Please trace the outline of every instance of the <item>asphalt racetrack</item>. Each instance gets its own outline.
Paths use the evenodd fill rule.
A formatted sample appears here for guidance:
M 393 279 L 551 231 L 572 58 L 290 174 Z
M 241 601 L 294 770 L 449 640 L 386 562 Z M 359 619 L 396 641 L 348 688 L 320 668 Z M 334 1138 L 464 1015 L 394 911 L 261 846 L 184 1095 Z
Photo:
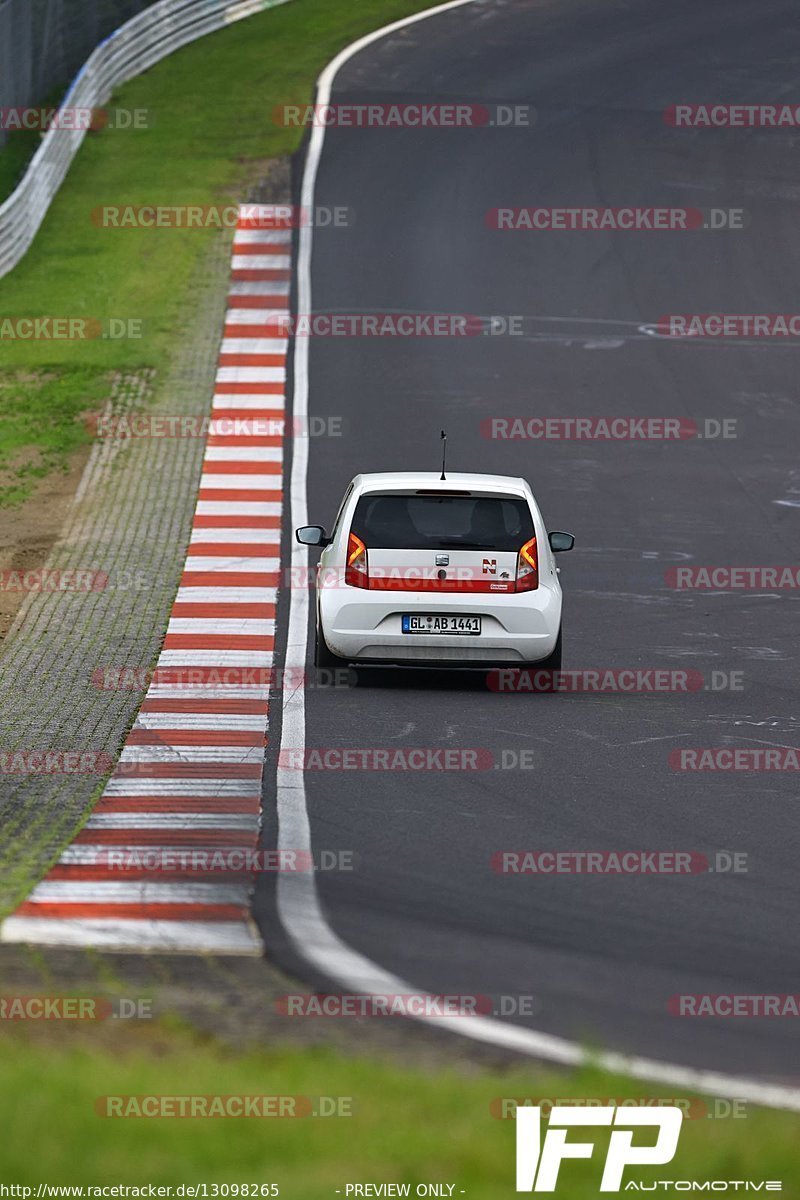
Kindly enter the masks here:
M 689 1066 L 790 1082 L 800 1078 L 792 1019 L 677 1017 L 669 1005 L 675 995 L 791 993 L 800 952 L 797 912 L 797 772 L 675 771 L 668 756 L 682 747 L 770 748 L 797 745 L 797 592 L 790 589 L 677 590 L 667 572 L 680 566 L 781 565 L 796 562 L 800 498 L 798 372 L 800 353 L 786 338 L 669 338 L 653 329 L 667 313 L 789 314 L 797 304 L 800 245 L 797 236 L 797 129 L 675 128 L 663 119 L 669 105 L 779 100 L 795 93 L 800 51 L 800 11 L 788 0 L 678 0 L 665 8 L 643 0 L 508 0 L 456 8 L 378 40 L 350 60 L 335 78 L 335 103 L 459 102 L 532 107 L 535 123 L 467 128 L 329 128 L 315 185 L 318 205 L 353 210 L 348 227 L 315 231 L 311 269 L 314 312 L 475 314 L 517 319 L 518 333 L 468 337 L 313 337 L 309 346 L 310 415 L 341 420 L 342 436 L 309 438 L 308 517 L 330 528 L 345 485 L 359 471 L 437 469 L 440 427 L 448 430 L 451 469 L 524 476 L 531 482 L 550 528 L 574 532 L 578 547 L 563 559 L 565 669 L 635 668 L 701 672 L 702 689 L 662 694 L 498 694 L 476 679 L 414 672 L 382 674 L 368 687 L 307 690 L 307 747 L 484 748 L 500 763 L 525 750 L 530 767 L 476 771 L 308 771 L 306 783 L 313 846 L 353 849 L 357 870 L 320 873 L 317 881 L 328 922 L 344 942 L 386 969 L 432 992 L 534 997 L 527 1012 L 507 1011 L 507 1020 L 578 1041 Z M 493 853 L 520 850 L 729 852 L 746 856 L 746 870 L 679 875 L 509 875 L 492 869 Z M 485 216 L 497 207 L 691 207 L 744 212 L 737 228 L 649 231 L 497 230 Z M 487 421 L 508 416 L 678 418 L 716 436 L 675 440 L 507 439 L 487 437 Z M 255 907 L 269 946 L 272 897 L 264 880 Z

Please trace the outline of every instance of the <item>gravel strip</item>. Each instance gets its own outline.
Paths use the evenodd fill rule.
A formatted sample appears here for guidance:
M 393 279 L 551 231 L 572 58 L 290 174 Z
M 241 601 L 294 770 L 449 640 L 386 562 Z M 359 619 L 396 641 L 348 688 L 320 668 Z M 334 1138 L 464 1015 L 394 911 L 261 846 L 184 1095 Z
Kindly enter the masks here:
M 123 441 L 97 440 L 60 538 L 48 559 L 47 570 L 98 571 L 109 577 L 102 590 L 30 593 L 7 637 L 0 658 L 0 753 L 53 750 L 103 753 L 116 759 L 146 690 L 102 690 L 92 682 L 92 673 L 103 667 L 147 669 L 156 662 L 183 565 L 205 446 L 202 437 L 138 437 Z M 51 774 L 4 773 L 0 779 L 0 913 L 5 914 L 19 904 L 78 829 L 105 782 L 105 775 L 60 772 Z M 231 237 L 216 238 L 197 272 L 190 313 L 170 375 L 159 381 L 149 369 L 118 376 L 106 414 L 114 416 L 144 411 L 153 416 L 206 415 L 210 410 L 225 308 Z

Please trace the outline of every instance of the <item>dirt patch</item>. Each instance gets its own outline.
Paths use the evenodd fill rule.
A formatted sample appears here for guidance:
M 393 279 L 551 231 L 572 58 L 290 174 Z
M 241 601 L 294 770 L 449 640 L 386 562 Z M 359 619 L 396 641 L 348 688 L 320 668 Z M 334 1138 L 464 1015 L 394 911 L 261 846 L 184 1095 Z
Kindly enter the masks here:
M 44 566 L 54 545 L 59 539 L 65 518 L 74 498 L 91 451 L 91 446 L 84 446 L 71 456 L 66 470 L 53 472 L 38 483 L 31 497 L 20 506 L 12 508 L 0 508 L 0 572 L 36 572 Z M 0 583 L 0 643 L 4 640 L 27 593 L 5 585 L 15 582 L 4 579 Z
M 275 159 L 240 159 L 239 161 L 245 168 L 246 181 L 243 190 L 247 192 L 247 203 L 280 204 L 288 204 L 291 196 L 291 158 L 286 157 Z
M 67 1040 L 89 1052 L 103 1047 L 124 1056 L 167 1051 L 177 1027 L 200 1039 L 212 1039 L 235 1053 L 258 1048 L 332 1050 L 357 1058 L 365 1057 L 437 1071 L 456 1064 L 466 1075 L 507 1066 L 516 1059 L 513 1052 L 459 1038 L 451 1032 L 401 1018 L 330 1020 L 299 1020 L 282 1015 L 281 999 L 288 994 L 309 994 L 314 988 L 293 978 L 268 959 L 183 955 L 135 955 L 83 950 L 2 945 L 0 949 L 0 989 L 5 996 L 82 996 L 115 1001 L 119 997 L 149 1002 L 151 1019 L 72 1022 L 50 1021 L 4 1022 L 3 1035 L 60 1050 Z

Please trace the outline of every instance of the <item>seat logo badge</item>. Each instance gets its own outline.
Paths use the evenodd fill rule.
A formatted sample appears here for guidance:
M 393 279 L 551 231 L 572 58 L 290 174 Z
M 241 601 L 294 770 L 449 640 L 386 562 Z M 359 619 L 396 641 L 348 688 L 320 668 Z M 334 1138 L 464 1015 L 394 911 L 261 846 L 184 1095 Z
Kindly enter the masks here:
M 435 558 L 435 566 L 449 566 L 449 555 L 445 554 L 437 554 Z
M 482 561 L 482 573 L 494 575 L 497 571 L 497 566 L 496 559 L 492 559 L 484 558 Z

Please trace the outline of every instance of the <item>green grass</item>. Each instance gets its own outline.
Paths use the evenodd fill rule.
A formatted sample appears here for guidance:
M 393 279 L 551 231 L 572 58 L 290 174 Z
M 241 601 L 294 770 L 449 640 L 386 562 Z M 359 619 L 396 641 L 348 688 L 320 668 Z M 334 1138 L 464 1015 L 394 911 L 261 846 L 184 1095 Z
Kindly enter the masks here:
M 73 453 L 90 442 L 92 437 L 86 416 L 100 407 L 108 389 L 107 374 L 100 369 L 87 366 L 63 366 L 56 369 L 29 374 L 22 371 L 0 371 L 0 445 L 3 449 L 3 462 L 0 468 L 0 507 L 15 505 L 27 499 L 36 481 L 53 471 L 66 469 Z
M 35 243 L 19 267 L 0 284 L 0 316 L 51 314 L 104 319 L 114 317 L 142 319 L 144 338 L 116 341 L 101 339 L 59 344 L 59 361 L 112 367 L 150 365 L 163 368 L 181 332 L 192 269 L 211 238 L 225 236 L 222 232 L 97 228 L 91 212 L 103 204 L 220 204 L 246 198 L 247 186 L 265 160 L 293 152 L 299 144 L 302 131 L 273 123 L 274 106 L 310 99 L 316 75 L 337 50 L 360 33 L 427 5 L 413 0 L 293 0 L 189 46 L 121 89 L 112 102 L 117 107 L 148 110 L 147 130 L 106 130 L 88 135 Z M 53 365 L 53 342 L 5 342 L 2 348 L 4 365 Z
M 15 271 L 0 281 L 0 317 L 50 316 L 141 321 L 141 337 L 53 341 L 1 340 L 2 368 L 45 372 L 35 390 L 36 411 L 52 414 L 41 422 L 13 412 L 13 396 L 6 390 L 0 431 L 0 463 L 7 483 L 7 501 L 26 498 L 33 475 L 15 476 L 10 463 L 21 458 L 56 467 L 63 465 L 63 453 L 79 438 L 73 384 L 81 371 L 108 372 L 125 368 L 155 367 L 157 389 L 184 333 L 193 301 L 191 282 L 214 238 L 230 237 L 230 232 L 98 228 L 91 215 L 100 205 L 223 204 L 245 199 L 267 160 L 293 152 L 301 142 L 301 130 L 277 126 L 271 116 L 276 105 L 309 101 L 317 73 L 342 46 L 368 30 L 429 5 L 423 0 L 293 0 L 189 46 L 118 91 L 110 105 L 147 111 L 147 129 L 105 130 L 89 134 L 30 251 Z M 31 139 L 15 134 L 0 153 L 0 196 L 17 176 Z M 85 377 L 92 399 L 97 399 L 98 374 Z M 20 411 L 27 402 L 25 391 L 17 390 Z M 28 441 L 18 441 L 23 428 Z
M 41 143 L 43 135 L 39 131 L 14 129 L 9 132 L 0 155 L 0 203 L 7 198 L 19 183 L 30 161 Z M 37 102 L 41 108 L 51 108 L 59 106 L 65 92 L 65 86 L 59 86 Z
M 33 1038 L 17 1029 L 0 1037 L 3 1083 L 0 1095 L 0 1181 L 27 1183 L 278 1183 L 284 1196 L 303 1198 L 330 1196 L 347 1182 L 453 1182 L 474 1200 L 514 1195 L 514 1121 L 492 1116 L 492 1101 L 498 1097 L 628 1097 L 657 1094 L 648 1087 L 587 1070 L 565 1078 L 532 1066 L 504 1074 L 471 1070 L 422 1071 L 315 1049 L 275 1049 L 236 1054 L 182 1029 L 141 1022 L 100 1029 L 93 1045 L 85 1033 L 67 1029 L 36 1030 Z M 796 1171 L 800 1117 L 751 1109 L 744 1119 L 699 1119 L 684 1121 L 678 1153 L 669 1167 L 629 1169 L 626 1179 L 692 1178 L 791 1179 Z M 100 1096 L 219 1094 L 352 1097 L 352 1117 L 257 1119 L 110 1118 L 97 1115 L 96 1104 Z M 557 1194 L 570 1200 L 597 1197 L 605 1135 L 595 1130 L 597 1148 L 594 1161 L 565 1163 Z
M 0 204 L 11 193 L 20 181 L 29 162 L 41 141 L 41 136 L 37 132 L 15 131 L 9 135 L 5 145 L 0 153 Z
M 179 1029 L 124 1026 L 93 1041 L 69 1030 L 5 1031 L 0 1038 L 0 1181 L 19 1183 L 280 1183 L 284 1196 L 328 1196 L 347 1182 L 453 1182 L 475 1200 L 513 1194 L 514 1124 L 491 1116 L 491 1102 L 499 1096 L 617 1097 L 653 1094 L 648 1087 L 586 1071 L 565 1079 L 532 1068 L 505 1074 L 405 1069 L 317 1050 L 278 1049 L 237 1055 Z M 116 94 L 114 104 L 151 112 L 148 130 L 90 135 L 27 258 L 0 286 L 0 316 L 50 315 L 143 320 L 142 341 L 4 342 L 0 383 L 0 448 L 18 476 L 3 495 L 6 501 L 23 499 L 42 472 L 61 468 L 88 436 L 80 416 L 101 404 L 112 369 L 153 366 L 163 373 L 182 335 L 192 274 L 216 233 L 100 230 L 90 221 L 97 204 L 180 203 L 213 204 L 242 198 L 264 161 L 296 150 L 300 134 L 271 124 L 273 106 L 308 99 L 318 72 L 341 46 L 371 28 L 426 6 L 425 0 L 294 0 L 180 52 Z M 635 1178 L 794 1178 L 800 1117 L 751 1109 L 745 1119 L 686 1121 L 675 1163 Z M 117 1120 L 98 1117 L 94 1105 L 101 1094 L 291 1094 L 353 1097 L 354 1115 L 348 1118 L 281 1120 Z M 597 1163 L 567 1163 L 558 1194 L 574 1200 L 598 1196 Z M 33 142 L 19 136 L 0 153 L 0 196 L 13 187 Z

